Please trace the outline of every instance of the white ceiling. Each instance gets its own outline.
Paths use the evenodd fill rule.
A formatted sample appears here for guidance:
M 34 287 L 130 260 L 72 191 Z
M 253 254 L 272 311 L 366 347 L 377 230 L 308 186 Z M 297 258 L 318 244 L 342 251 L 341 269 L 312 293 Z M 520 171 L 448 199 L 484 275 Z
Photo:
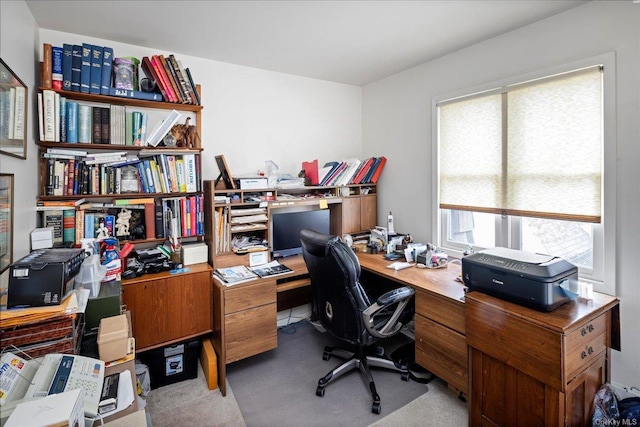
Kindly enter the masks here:
M 40 28 L 73 33 L 224 62 L 361 86 L 471 45 L 584 4 L 587 0 L 548 0 L 350 1 L 117 1 L 64 1 L 26 0 L 27 4 Z

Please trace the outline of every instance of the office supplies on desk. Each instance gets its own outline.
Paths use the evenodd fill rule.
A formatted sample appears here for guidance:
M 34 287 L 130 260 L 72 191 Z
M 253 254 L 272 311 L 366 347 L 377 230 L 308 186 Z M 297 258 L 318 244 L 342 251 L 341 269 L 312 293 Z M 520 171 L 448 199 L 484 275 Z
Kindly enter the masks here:
M 387 269 L 388 268 L 396 270 L 400 270 L 411 267 L 415 264 L 414 263 L 397 261 L 391 264 L 387 265 Z

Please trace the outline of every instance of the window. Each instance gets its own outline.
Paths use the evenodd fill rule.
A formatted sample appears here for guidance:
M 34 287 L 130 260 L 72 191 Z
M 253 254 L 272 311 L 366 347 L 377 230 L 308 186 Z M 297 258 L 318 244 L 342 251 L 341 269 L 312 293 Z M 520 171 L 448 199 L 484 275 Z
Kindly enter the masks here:
M 495 85 L 489 90 L 476 90 L 434 100 L 436 172 L 434 176 L 436 200 L 434 205 L 438 211 L 436 228 L 437 245 L 459 256 L 468 246 L 477 249 L 500 246 L 561 256 L 578 266 L 581 278 L 594 281 L 597 290 L 610 293 L 615 291 L 614 249 L 615 143 L 612 115 L 606 111 L 612 105 L 614 60 L 612 54 Z M 606 266 L 604 260 L 605 248 L 607 253 Z

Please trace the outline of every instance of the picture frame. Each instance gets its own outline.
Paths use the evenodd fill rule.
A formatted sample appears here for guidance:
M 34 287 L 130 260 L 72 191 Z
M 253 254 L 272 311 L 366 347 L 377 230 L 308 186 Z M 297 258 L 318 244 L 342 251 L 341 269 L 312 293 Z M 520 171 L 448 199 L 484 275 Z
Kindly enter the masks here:
M 0 273 L 4 272 L 13 262 L 13 213 L 14 205 L 13 201 L 14 197 L 14 175 L 2 173 L 0 176 Z
M 23 159 L 27 159 L 27 140 L 28 118 L 28 109 L 29 99 L 28 88 L 22 81 L 0 57 L 0 106 L 3 117 L 8 117 L 8 119 L 0 121 L 0 154 L 2 154 Z
M 224 183 L 226 189 L 236 189 L 235 183 L 229 171 L 229 169 L 225 159 L 224 155 L 216 155 L 215 158 L 218 168 L 220 172 L 219 176 L 216 178 L 214 186 L 216 188 L 221 178 Z

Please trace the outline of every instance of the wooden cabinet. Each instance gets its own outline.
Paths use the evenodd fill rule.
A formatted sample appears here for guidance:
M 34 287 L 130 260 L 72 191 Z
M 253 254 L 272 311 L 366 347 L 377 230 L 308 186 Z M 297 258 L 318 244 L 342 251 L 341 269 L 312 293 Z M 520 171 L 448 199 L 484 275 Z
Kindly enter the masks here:
M 549 313 L 539 312 L 494 298 L 478 292 L 472 292 L 466 296 L 466 328 L 472 375 L 469 425 L 522 426 L 576 426 L 589 425 L 595 392 L 609 377 L 609 349 L 618 342 L 618 302 L 615 298 L 598 294 L 590 302 L 576 301 L 570 302 Z
M 189 266 L 190 271 L 174 275 L 167 273 L 148 274 L 139 278 L 123 281 L 123 301 L 131 313 L 133 335 L 136 339 L 136 348 L 138 352 L 212 332 L 212 311 L 213 307 L 212 284 L 212 268 L 206 263 Z
M 464 303 L 430 293 L 416 288 L 415 309 L 415 324 L 416 362 L 426 369 L 443 379 L 450 385 L 464 394 L 468 394 L 468 375 L 467 348 L 465 334 L 465 324 Z
M 377 198 L 376 194 L 368 194 L 366 195 L 357 195 L 346 197 L 342 199 L 341 216 L 342 230 L 341 234 L 345 234 L 356 233 L 374 228 L 377 224 Z
M 276 296 L 276 279 L 259 279 L 253 281 L 228 287 L 214 280 L 214 329 L 212 342 L 218 356 L 218 377 L 222 394 L 226 396 L 226 365 L 245 358 L 277 347 L 277 319 Z

